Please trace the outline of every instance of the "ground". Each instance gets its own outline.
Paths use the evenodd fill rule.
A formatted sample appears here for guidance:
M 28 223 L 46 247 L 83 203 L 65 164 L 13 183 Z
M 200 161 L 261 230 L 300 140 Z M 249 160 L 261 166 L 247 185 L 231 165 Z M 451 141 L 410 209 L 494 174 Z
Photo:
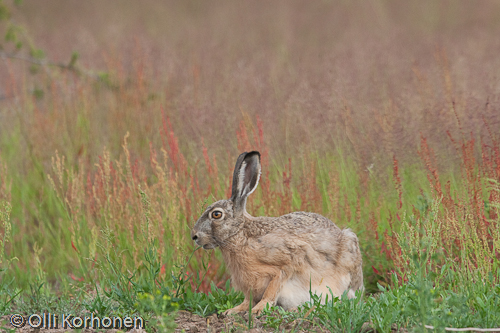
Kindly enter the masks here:
M 253 324 L 251 329 L 249 329 L 248 320 L 248 314 L 244 313 L 234 316 L 226 316 L 214 314 L 205 318 L 195 314 L 185 311 L 179 311 L 176 321 L 177 325 L 175 332 L 184 332 L 188 333 L 205 332 L 213 333 L 224 332 L 250 332 L 254 333 L 261 332 L 273 332 L 276 330 L 271 328 L 263 329 L 263 323 L 266 319 L 265 316 L 252 319 Z M 306 322 L 292 322 L 280 327 L 280 331 L 284 329 L 288 331 L 295 327 L 298 329 L 294 332 L 328 332 L 322 328 L 310 329 L 310 324 Z M 0 327 L 0 333 L 7 333 L 12 327 L 9 322 L 10 316 L 3 316 Z M 24 333 L 40 332 L 40 329 L 34 329 L 27 326 L 16 330 L 15 332 Z M 61 328 L 57 329 L 53 329 L 41 330 L 45 333 L 61 333 L 67 331 Z M 146 331 L 137 329 L 131 329 L 129 333 L 142 333 Z M 81 331 L 85 333 L 97 332 L 97 330 L 88 329 Z M 114 333 L 119 331 L 114 329 L 107 332 Z

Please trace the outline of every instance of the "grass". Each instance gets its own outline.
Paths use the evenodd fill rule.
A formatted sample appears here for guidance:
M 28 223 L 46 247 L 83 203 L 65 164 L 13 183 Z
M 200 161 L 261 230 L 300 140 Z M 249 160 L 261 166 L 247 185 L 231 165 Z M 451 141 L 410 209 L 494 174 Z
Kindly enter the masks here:
M 354 332 L 370 328 L 382 333 L 401 328 L 423 332 L 425 324 L 442 331 L 446 327 L 499 327 L 500 277 L 500 153 L 497 78 L 483 73 L 498 69 L 498 36 L 497 3 L 467 4 L 444 12 L 432 2 L 416 1 L 404 6 L 395 1 L 377 2 L 370 8 L 359 2 L 321 2 L 304 10 L 302 2 L 245 4 L 246 17 L 231 15 L 239 10 L 230 0 L 214 8 L 196 1 L 173 3 L 170 11 L 148 0 L 146 6 L 129 3 L 122 8 L 138 31 L 132 46 L 127 28 L 118 24 L 113 28 L 98 14 L 90 24 L 79 14 L 93 6 L 25 3 L 11 14 L 24 27 L 16 43 L 26 36 L 47 51 L 47 63 L 38 65 L 2 56 L 0 117 L 0 314 L 53 312 L 110 316 L 143 315 L 153 330 L 172 331 L 177 311 L 184 310 L 206 317 L 239 305 L 243 296 L 232 289 L 220 252 L 196 249 L 188 233 L 205 206 L 218 199 L 230 197 L 232 167 L 239 152 L 256 149 L 262 153 L 263 174 L 258 189 L 247 202 L 250 214 L 275 216 L 298 210 L 315 211 L 356 232 L 362 247 L 366 295 L 353 300 L 329 296 L 330 301 L 323 305 L 315 295 L 295 313 L 269 306 L 260 317 L 250 316 L 242 325 L 246 330 L 261 324 L 270 331 L 324 330 Z M 75 24 L 60 22 L 65 28 L 53 30 L 35 19 L 39 10 L 56 19 L 73 16 Z M 69 49 L 61 30 L 67 30 L 81 50 L 80 59 Z M 29 52 L 5 42 L 2 50 L 29 57 Z M 62 59 L 71 59 L 68 66 L 51 66 Z M 134 20 L 140 15 L 148 18 L 146 26 Z M 97 13 L 112 13 L 102 2 Z M 220 25 L 220 13 L 227 13 L 225 26 Z M 88 36 L 100 36 L 108 45 L 92 39 Z M 443 39 L 438 46 L 427 41 Z
M 271 215 L 301 209 L 321 212 L 333 220 L 342 220 L 358 232 L 362 246 L 368 295 L 351 300 L 331 297 L 327 304 L 321 304 L 317 296 L 311 294 L 311 301 L 293 314 L 269 307 L 263 314 L 264 326 L 270 329 L 298 329 L 319 327 L 334 331 L 356 332 L 369 327 L 384 333 L 394 328 L 418 328 L 428 324 L 437 327 L 495 327 L 499 325 L 500 273 L 498 266 L 498 185 L 489 171 L 495 169 L 498 146 L 484 147 L 480 158 L 475 158 L 474 149 L 467 140 L 462 143 L 462 178 L 450 179 L 443 188 L 440 175 L 432 164 L 433 155 L 423 139 L 420 153 L 424 172 L 410 172 L 401 168 L 395 158 L 389 174 L 394 189 L 383 196 L 376 177 L 370 177 L 365 185 L 344 170 L 350 161 L 312 155 L 293 186 L 290 181 L 294 170 L 289 162 L 287 169 L 273 175 L 268 170 L 254 199 L 249 202 L 249 210 Z M 231 289 L 218 251 L 202 252 L 189 241 L 189 225 L 181 221 L 192 221 L 212 199 L 205 196 L 217 189 L 221 197 L 231 184 L 223 182 L 224 175 L 216 173 L 216 158 L 209 159 L 205 149 L 204 163 L 211 181 L 203 191 L 200 187 L 196 169 L 187 167 L 183 156 L 175 147 L 176 138 L 171 131 L 166 140 L 175 144 L 162 149 L 163 161 L 152 147 L 150 161 L 152 173 L 148 178 L 145 165 L 130 162 L 130 153 L 125 135 L 122 157 L 112 162 L 106 150 L 91 172 L 81 164 L 74 170 L 68 169 L 66 159 L 55 153 L 47 180 L 54 212 L 60 212 L 60 229 L 67 229 L 67 234 L 55 244 L 33 241 L 33 259 L 29 269 L 20 264 L 27 259 L 12 241 L 11 204 L 4 204 L 2 212 L 2 288 L 5 292 L 1 306 L 2 313 L 89 312 L 101 316 L 120 316 L 140 314 L 157 329 L 168 331 L 174 327 L 173 314 L 182 309 L 204 316 L 225 311 L 242 302 L 242 295 Z M 43 260 L 44 247 L 54 252 L 64 247 L 68 250 L 53 262 Z M 416 192 L 414 177 L 407 183 L 401 175 L 426 176 L 428 184 Z M 48 275 L 48 265 L 52 265 L 52 276 Z M 169 122 L 164 118 L 167 134 Z M 265 205 L 270 200 L 279 204 Z M 249 317 L 248 328 L 253 324 Z

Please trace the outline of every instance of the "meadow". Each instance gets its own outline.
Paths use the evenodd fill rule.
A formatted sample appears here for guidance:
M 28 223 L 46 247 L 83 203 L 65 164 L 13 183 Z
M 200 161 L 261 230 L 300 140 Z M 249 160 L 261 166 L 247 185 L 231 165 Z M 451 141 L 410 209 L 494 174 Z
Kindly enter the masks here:
M 394 1 L 218 1 L 122 1 L 119 8 L 111 2 L 62 0 L 13 2 L 0 0 L 0 32 L 6 37 L 0 44 L 0 319 L 0 331 L 9 331 L 8 315 L 51 312 L 108 316 L 142 315 L 148 322 L 147 331 L 173 331 L 177 321 L 180 330 L 193 331 L 189 316 L 210 318 L 240 303 L 243 295 L 233 290 L 219 250 L 198 250 L 188 234 L 206 205 L 230 195 L 233 164 L 241 151 L 261 151 L 263 172 L 258 190 L 249 198 L 247 210 L 253 216 L 276 216 L 299 210 L 319 213 L 357 233 L 363 256 L 365 295 L 352 300 L 334 298 L 322 305 L 315 296 L 295 313 L 270 306 L 261 316 L 243 315 L 213 329 L 200 319 L 207 331 L 237 332 L 258 328 L 269 332 L 294 331 L 443 331 L 447 328 L 500 328 L 500 43 L 500 4 L 495 1 Z

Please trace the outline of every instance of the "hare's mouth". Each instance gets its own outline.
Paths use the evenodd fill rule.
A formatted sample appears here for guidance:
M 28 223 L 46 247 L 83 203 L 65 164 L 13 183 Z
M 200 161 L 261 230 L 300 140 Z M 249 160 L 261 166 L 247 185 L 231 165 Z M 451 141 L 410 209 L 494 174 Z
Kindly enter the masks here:
M 198 238 L 195 242 L 199 247 L 200 245 L 203 249 L 207 250 L 216 248 L 217 246 L 218 245 L 213 242 L 209 241 L 207 241 L 207 239 L 202 240 Z

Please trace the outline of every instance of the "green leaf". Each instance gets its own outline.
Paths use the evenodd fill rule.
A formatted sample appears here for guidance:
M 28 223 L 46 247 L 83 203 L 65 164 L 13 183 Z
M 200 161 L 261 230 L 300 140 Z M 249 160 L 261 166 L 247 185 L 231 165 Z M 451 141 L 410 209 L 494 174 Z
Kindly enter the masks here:
M 0 4 L 0 21 L 2 20 L 6 20 L 10 18 L 10 12 L 7 6 L 1 3 Z
M 30 64 L 29 70 L 32 75 L 34 75 L 38 73 L 40 68 L 40 66 L 38 65 L 32 64 L 31 66 Z
M 33 96 L 37 99 L 39 100 L 43 98 L 44 96 L 44 91 L 42 89 L 36 88 L 33 91 Z
M 16 41 L 17 38 L 16 33 L 16 29 L 14 25 L 10 25 L 6 30 L 5 39 L 5 41 L 9 42 L 13 41 L 12 42 Z
M 30 53 L 30 55 L 34 58 L 39 59 L 43 59 L 45 56 L 45 54 L 43 50 L 39 49 L 32 49 Z
M 68 67 L 75 67 L 73 66 L 77 63 L 76 62 L 79 58 L 79 53 L 75 51 L 74 51 L 71 56 L 70 63 L 69 61 Z

